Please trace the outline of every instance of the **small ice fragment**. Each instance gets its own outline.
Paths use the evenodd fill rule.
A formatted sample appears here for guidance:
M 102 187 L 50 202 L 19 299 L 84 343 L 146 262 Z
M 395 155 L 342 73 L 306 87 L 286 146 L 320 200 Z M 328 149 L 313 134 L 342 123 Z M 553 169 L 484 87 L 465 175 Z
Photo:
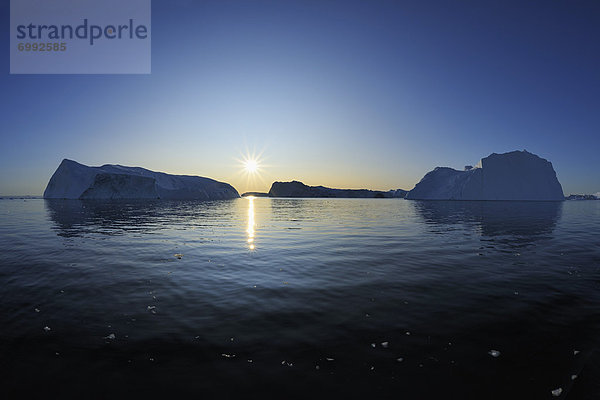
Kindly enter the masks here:
M 581 352 L 577 350 L 574 350 L 573 353 L 575 355 L 579 354 Z
M 247 359 L 248 364 L 249 363 L 253 363 L 253 360 L 251 359 Z
M 371 347 L 374 348 L 376 347 L 376 344 L 375 343 L 371 343 Z
M 149 358 L 149 361 L 153 362 L 156 360 L 153 358 Z
M 41 311 L 37 308 L 35 308 L 35 312 L 38 313 Z
M 61 290 L 60 293 L 64 293 L 64 290 Z
M 291 363 L 286 363 L 288 367 L 292 367 L 293 365 L 293 363 L 289 362 Z
M 517 295 L 520 293 L 518 291 L 514 291 L 514 294 Z
M 175 255 L 174 253 L 174 257 L 177 257 L 175 258 L 181 259 L 183 256 L 184 255 L 180 253 L 176 253 Z
M 59 352 L 55 352 L 55 355 L 58 356 L 61 354 Z
M 371 315 L 367 313 L 366 312 L 365 317 L 369 318 L 370 316 Z
M 200 336 L 195 336 L 195 339 L 199 339 Z
M 397 362 L 401 362 L 405 359 L 402 357 L 400 357 L 396 359 Z
M 52 329 L 50 327 L 46 326 L 42 329 L 44 329 L 44 331 L 48 332 Z
M 116 337 L 114 333 L 112 333 L 107 336 L 103 338 L 106 339 L 114 340 Z
M 374 366 L 371 366 L 370 369 L 372 371 L 375 369 Z
M 422 362 L 420 365 L 419 363 L 419 367 L 423 367 L 423 366 Z
M 234 339 L 233 336 L 232 338 L 231 336 L 230 341 L 232 341 L 233 343 Z
M 334 361 L 334 358 L 326 358 L 327 361 Z
M 408 335 L 412 334 L 408 331 L 404 334 Z
M 552 396 L 557 397 L 559 397 L 562 393 L 562 388 L 558 388 L 556 389 L 551 391 Z
M 571 375 L 571 380 L 573 380 L 577 379 L 578 376 L 576 374 L 572 374 L 574 375 Z
M 280 363 L 283 365 L 285 365 L 286 361 L 284 360 Z
M 487 353 L 493 357 L 497 357 L 501 355 L 500 351 L 496 350 L 491 350 Z
M 152 310 L 156 309 L 156 306 L 147 306 L 147 310 Z
M 237 356 L 234 354 L 230 354 L 222 353 L 221 355 L 226 358 L 233 358 Z
M 383 348 L 388 348 L 389 344 L 389 342 L 385 341 L 387 342 L 382 342 L 381 345 Z
M 320 366 L 318 365 L 316 365 L 315 369 L 318 370 L 320 369 Z

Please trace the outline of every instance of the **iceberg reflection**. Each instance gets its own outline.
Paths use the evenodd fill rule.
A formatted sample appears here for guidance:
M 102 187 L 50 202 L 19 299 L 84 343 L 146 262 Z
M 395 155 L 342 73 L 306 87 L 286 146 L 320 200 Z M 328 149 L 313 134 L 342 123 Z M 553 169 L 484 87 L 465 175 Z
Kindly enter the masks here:
M 150 233 L 179 226 L 196 228 L 220 226 L 233 223 L 235 213 L 234 208 L 236 200 L 200 201 L 195 200 L 179 201 L 151 200 L 126 200 L 116 201 L 45 199 L 44 203 L 48 216 L 54 223 L 54 228 L 59 236 L 68 237 L 82 236 L 89 233 L 95 233 L 109 235 L 119 235 L 129 232 Z
M 552 234 L 562 213 L 563 202 L 501 201 L 414 201 L 414 206 L 420 216 L 426 224 L 438 227 L 459 224 L 474 227 L 483 237 L 505 237 L 521 243 L 529 243 L 548 236 Z

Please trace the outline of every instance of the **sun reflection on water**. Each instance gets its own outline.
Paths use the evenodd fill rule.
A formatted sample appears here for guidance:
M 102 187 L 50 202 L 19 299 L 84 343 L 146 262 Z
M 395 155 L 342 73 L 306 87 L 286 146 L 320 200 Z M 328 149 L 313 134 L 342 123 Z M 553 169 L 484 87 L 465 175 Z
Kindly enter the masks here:
M 255 228 L 254 207 L 254 196 L 248 196 L 247 198 L 249 202 L 248 213 L 248 223 L 246 233 L 247 231 L 247 241 L 249 250 L 255 250 L 254 239 L 255 235 L 255 231 L 254 226 Z

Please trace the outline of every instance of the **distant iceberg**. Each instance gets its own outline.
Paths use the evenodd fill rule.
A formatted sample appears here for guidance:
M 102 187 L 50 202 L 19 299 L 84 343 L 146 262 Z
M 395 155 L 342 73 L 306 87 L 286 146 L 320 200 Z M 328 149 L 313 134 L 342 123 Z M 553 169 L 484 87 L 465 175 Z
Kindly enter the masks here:
M 526 151 L 514 151 L 509 153 L 499 154 L 494 153 L 482 159 L 476 167 L 466 166 L 464 172 L 446 167 L 438 167 L 426 174 L 418 184 L 406 195 L 406 199 L 421 200 L 515 200 L 560 201 L 564 199 L 562 187 L 550 162 Z
M 51 178 L 44 192 L 44 198 L 51 199 L 190 199 L 210 200 L 239 198 L 239 194 L 231 185 L 208 178 L 196 176 L 174 175 L 152 171 L 138 167 L 129 167 L 117 165 L 105 165 L 98 167 L 89 167 L 68 159 L 64 159 Z
M 401 189 L 387 191 L 377 191 L 365 189 L 338 189 L 321 186 L 310 186 L 298 181 L 292 181 L 290 182 L 274 182 L 271 187 L 268 193 L 269 197 L 297 197 L 301 198 L 308 197 L 339 198 L 403 198 L 407 192 Z

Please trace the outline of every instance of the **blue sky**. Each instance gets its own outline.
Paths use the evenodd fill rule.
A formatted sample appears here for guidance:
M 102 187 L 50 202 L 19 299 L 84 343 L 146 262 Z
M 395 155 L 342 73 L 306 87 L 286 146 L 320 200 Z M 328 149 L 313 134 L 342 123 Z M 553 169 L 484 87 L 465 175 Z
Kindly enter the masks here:
M 152 6 L 152 75 L 9 75 L 9 1 L 3 0 L 1 7 L 0 48 L 4 58 L 0 66 L 0 195 L 40 194 L 62 158 L 70 158 L 91 166 L 112 163 L 141 166 L 166 172 L 207 176 L 233 184 L 239 191 L 268 189 L 272 181 L 297 179 L 312 185 L 370 189 L 412 188 L 425 173 L 437 166 L 462 167 L 492 153 L 526 149 L 551 161 L 566 193 L 600 192 L 600 40 L 600 3 L 579 1 L 460 1 L 216 1 L 154 0 Z M 252 152 L 262 154 L 261 178 L 248 183 L 237 160 Z

